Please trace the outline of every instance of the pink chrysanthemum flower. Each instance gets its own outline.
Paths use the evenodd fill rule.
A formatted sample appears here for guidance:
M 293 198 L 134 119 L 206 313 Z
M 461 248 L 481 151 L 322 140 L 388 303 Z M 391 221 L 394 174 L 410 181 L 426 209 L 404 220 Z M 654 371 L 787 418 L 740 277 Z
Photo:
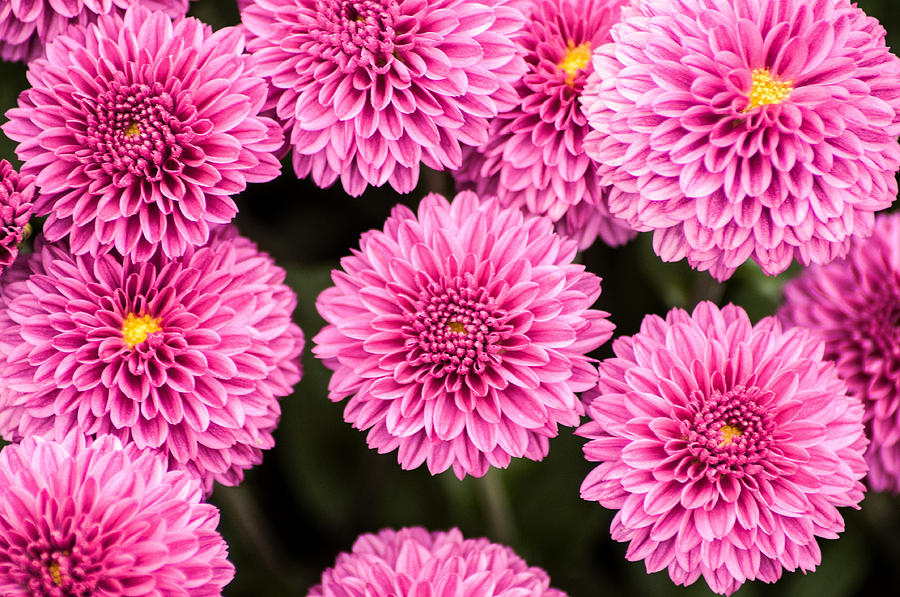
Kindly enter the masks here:
M 0 292 L 0 382 L 6 386 L 0 417 L 5 425 L 0 431 L 8 440 L 40 434 L 59 438 L 74 427 L 88 434 L 109 434 L 165 453 L 172 468 L 184 468 L 203 479 L 206 492 L 215 480 L 230 486 L 241 482 L 243 470 L 261 462 L 263 450 L 273 447 L 272 433 L 280 415 L 278 398 L 288 395 L 300 377 L 299 354 L 303 345 L 302 331 L 290 320 L 297 298 L 283 282 L 286 273 L 231 226 L 219 227 L 207 246 L 190 250 L 179 260 L 167 260 L 158 255 L 150 261 L 123 260 L 113 255 L 73 256 L 58 245 L 46 244 L 8 270 Z
M 613 342 L 615 357 L 601 363 L 598 388 L 585 394 L 591 419 L 576 432 L 590 439 L 584 449 L 587 460 L 602 463 L 590 472 L 581 487 L 582 497 L 617 511 L 611 529 L 613 539 L 630 543 L 626 556 L 630 561 L 645 560 L 649 573 L 666 568 L 676 584 L 691 584 L 702 574 L 712 591 L 729 595 L 747 580 L 777 581 L 784 569 L 813 570 L 822 557 L 815 537 L 836 538 L 844 525 L 836 506 L 856 506 L 865 492 L 860 480 L 866 474 L 862 404 L 848 396 L 832 362 L 823 360 L 824 344 L 800 327 L 784 331 L 776 319 L 768 316 L 754 326 L 741 308 L 730 304 L 722 309 L 704 301 L 691 314 L 675 308 L 664 319 L 652 314 L 644 319 L 639 333 Z
M 8 161 L 0 159 L 0 275 L 11 264 L 18 254 L 18 244 L 22 241 L 25 229 L 33 209 L 34 187 L 34 178 L 29 176 L 20 176 Z
M 585 354 L 610 339 L 613 327 L 605 312 L 590 308 L 601 293 L 600 279 L 572 261 L 577 246 L 554 235 L 550 219 L 523 215 L 517 208 L 502 208 L 495 199 L 481 202 L 473 192 L 463 192 L 451 203 L 435 193 L 424 197 L 416 215 L 404 206 L 396 206 L 382 231 L 369 231 L 361 237 L 360 250 L 345 258 L 331 276 L 336 286 L 323 290 L 316 305 L 328 324 L 315 338 L 313 351 L 333 371 L 328 397 L 336 401 L 351 395 L 343 417 L 359 429 L 369 429 L 368 445 L 382 453 L 398 449 L 398 462 L 407 470 L 426 462 L 432 475 L 452 467 L 457 477 L 484 475 L 490 466 L 507 467 L 512 456 L 540 460 L 548 452 L 548 438 L 558 435 L 558 425 L 577 426 L 585 409 L 574 392 L 589 389 L 596 381 L 596 368 Z
M 199 483 L 183 471 L 166 471 L 165 461 L 156 454 L 129 445 L 124 447 L 114 438 L 106 435 L 92 442 L 75 431 L 59 442 L 36 437 L 26 438 L 21 444 L 5 446 L 0 453 L 0 594 L 9 597 L 56 596 L 133 597 L 216 597 L 234 576 L 234 567 L 227 559 L 227 545 L 217 530 L 219 512 L 214 506 L 202 503 Z
M 602 164 L 603 183 L 615 185 L 609 199 L 609 210 L 642 231 L 654 230 L 654 251 L 668 262 L 687 258 L 692 266 L 723 280 L 750 257 L 770 276 L 784 271 L 794 257 L 803 264 L 827 262 L 846 253 L 851 236 L 869 236 L 876 211 L 889 207 L 898 192 L 894 175 L 900 167 L 900 60 L 885 47 L 883 28 L 848 0 L 756 0 L 752 2 L 724 2 L 716 0 L 648 0 L 634 3 L 629 16 L 611 29 L 612 43 L 600 47 L 593 56 L 594 71 L 582 95 L 583 110 L 594 131 L 585 140 L 585 150 Z
M 385 529 L 376 534 L 364 534 L 357 538 L 350 553 L 343 552 L 337 556 L 335 566 L 324 571 L 319 584 L 310 589 L 307 597 L 321 597 L 335 595 L 349 595 L 348 587 L 364 587 L 366 597 L 388 597 L 396 595 L 475 597 L 565 597 L 565 593 L 549 587 L 550 579 L 543 569 L 529 566 L 507 546 L 490 542 L 487 538 L 464 539 L 458 529 L 431 532 L 419 526 L 399 530 Z
M 487 143 L 477 148 L 465 148 L 463 166 L 453 174 L 460 187 L 476 190 L 480 196 L 496 195 L 504 205 L 514 205 L 551 218 L 567 235 L 575 238 L 582 250 L 591 245 L 597 237 L 609 245 L 623 244 L 636 234 L 628 224 L 611 216 L 606 205 L 607 188 L 601 187 L 597 164 L 582 150 L 583 139 L 590 129 L 577 101 L 591 68 L 591 50 L 608 40 L 610 27 L 618 20 L 624 0 L 532 0 L 524 34 L 516 40 L 523 52 L 528 69 L 525 76 L 515 85 L 520 102 L 491 120 Z
M 418 181 L 420 162 L 436 170 L 459 168 L 461 161 L 461 145 L 479 145 L 487 141 L 487 119 L 513 106 L 517 98 L 512 85 L 524 72 L 524 63 L 511 39 L 523 26 L 523 15 L 504 0 L 255 0 L 242 11 L 242 21 L 253 37 L 247 46 L 259 61 L 258 73 L 271 77 L 271 100 L 289 135 L 295 172 L 300 178 L 311 174 L 316 185 L 329 186 L 340 176 L 345 191 L 358 196 L 368 185 L 381 186 L 387 182 L 399 192 L 410 192 Z
M 813 266 L 784 286 L 785 303 L 777 314 L 785 323 L 809 328 L 826 342 L 825 357 L 836 362 L 838 372 L 847 383 L 849 392 L 863 402 L 868 435 L 870 442 L 866 456 L 869 469 L 867 481 L 872 490 L 900 493 L 900 348 L 897 331 L 900 320 L 900 239 L 900 213 L 877 217 L 872 238 L 854 241 L 846 258 L 823 266 Z
M 98 255 L 112 249 L 145 260 L 160 247 L 169 258 L 207 241 L 211 226 L 231 221 L 238 209 L 229 195 L 242 191 L 248 182 L 269 181 L 277 176 L 281 166 L 272 153 L 284 140 L 279 126 L 271 119 L 259 116 L 268 90 L 264 79 L 247 75 L 253 59 L 243 52 L 243 35 L 238 27 L 214 31 L 193 17 L 172 22 L 166 14 L 134 6 L 123 16 L 107 15 L 88 27 L 72 27 L 48 46 L 47 56 L 29 64 L 29 80 L 33 86 L 19 96 L 19 107 L 6 112 L 10 120 L 2 128 L 10 138 L 20 142 L 15 151 L 24 162 L 22 174 L 35 175 L 39 193 L 35 203 L 35 215 L 48 215 L 43 232 L 50 241 L 67 237 L 73 253 Z
M 188 10 L 188 0 L 5 0 L 0 7 L 0 59 L 11 61 L 22 60 L 28 62 L 41 55 L 46 45 L 69 26 L 74 25 L 82 26 L 95 21 L 99 15 L 115 12 L 121 14 L 130 6 L 139 3 L 151 9 L 163 10 L 171 17 L 183 16 Z

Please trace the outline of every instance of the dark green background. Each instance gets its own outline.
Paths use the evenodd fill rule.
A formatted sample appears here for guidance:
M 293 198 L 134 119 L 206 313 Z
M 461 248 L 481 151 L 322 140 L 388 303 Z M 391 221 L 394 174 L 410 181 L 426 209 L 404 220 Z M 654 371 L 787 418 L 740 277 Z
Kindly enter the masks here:
M 330 283 L 329 274 L 367 228 L 380 228 L 395 202 L 413 205 L 430 190 L 452 195 L 452 181 L 443 173 L 425 172 L 415 192 L 401 197 L 388 188 L 371 189 L 360 198 L 347 197 L 338 186 L 323 191 L 307 181 L 297 181 L 288 161 L 281 177 L 270 183 L 252 186 L 237 199 L 241 211 L 236 224 L 288 271 L 288 282 L 298 293 L 299 305 L 295 318 L 306 334 L 305 373 L 294 394 L 282 400 L 283 417 L 276 434 L 276 446 L 238 488 L 217 488 L 211 500 L 222 509 L 221 530 L 229 544 L 238 575 L 224 593 L 232 597 L 304 596 L 340 551 L 349 549 L 357 535 L 387 527 L 421 525 L 433 530 L 458 526 L 467 537 L 485 536 L 509 545 L 530 563 L 547 569 L 554 585 L 574 597 L 613 596 L 711 595 L 702 579 L 689 588 L 674 587 L 665 572 L 647 575 L 643 564 L 624 560 L 625 545 L 610 540 L 608 529 L 613 513 L 579 498 L 579 484 L 591 467 L 581 456 L 582 440 L 565 427 L 543 462 L 514 461 L 508 470 L 493 470 L 484 478 L 459 481 L 449 472 L 433 477 L 425 470 L 401 471 L 394 453 L 380 455 L 365 446 L 365 435 L 342 421 L 343 405 L 329 402 L 326 389 L 330 373 L 309 354 L 310 341 L 323 324 L 314 307 L 317 294 Z M 781 286 L 798 268 L 772 279 L 764 276 L 754 264 L 745 265 L 724 285 L 682 263 L 663 264 L 652 252 L 646 233 L 622 249 L 593 246 L 580 257 L 590 270 L 603 277 L 603 293 L 597 306 L 610 312 L 618 335 L 635 333 L 645 313 L 663 314 L 674 305 L 690 309 L 701 299 L 741 304 L 755 319 L 772 314 L 780 301 Z M 900 499 L 874 493 L 867 496 L 860 511 L 845 510 L 847 529 L 839 541 L 822 541 L 823 563 L 815 574 L 787 573 L 777 584 L 747 583 L 738 596 L 769 595 L 831 597 L 871 594 L 900 586 Z M 238 12 L 230 0 L 200 0 L 192 4 L 191 13 L 217 28 L 238 23 Z M 27 86 L 24 65 L 0 63 L 0 114 L 15 104 L 18 93 Z M 900 44 L 900 17 L 896 0 L 865 0 L 858 4 L 885 24 L 892 48 Z M 0 137 L 0 155 L 15 163 L 14 144 Z M 611 354 L 608 345 L 598 352 L 599 358 Z

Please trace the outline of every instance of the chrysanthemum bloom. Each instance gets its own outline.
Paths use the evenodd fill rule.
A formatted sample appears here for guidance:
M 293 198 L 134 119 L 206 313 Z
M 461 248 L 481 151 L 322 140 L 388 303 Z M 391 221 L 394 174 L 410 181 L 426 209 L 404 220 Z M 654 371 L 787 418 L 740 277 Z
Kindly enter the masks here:
M 74 427 L 90 435 L 107 433 L 165 453 L 172 468 L 184 468 L 203 479 L 206 492 L 215 480 L 230 486 L 241 482 L 243 470 L 261 462 L 262 450 L 270 448 L 280 412 L 278 398 L 288 395 L 300 377 L 299 354 L 303 345 L 302 331 L 290 320 L 297 298 L 283 282 L 286 273 L 231 226 L 219 227 L 206 247 L 191 250 L 177 261 L 158 256 L 149 261 L 122 260 L 113 254 L 73 256 L 60 245 L 46 244 L 8 270 L 0 294 L 0 383 L 7 385 L 0 417 L 6 425 L 0 431 L 8 440 L 37 434 L 59 437 Z
M 375 534 L 364 534 L 357 538 L 350 553 L 344 552 L 338 555 L 335 566 L 323 572 L 320 584 L 309 590 L 308 597 L 354 594 L 352 588 L 364 587 L 367 597 L 387 597 L 397 595 L 473 597 L 565 597 L 565 593 L 549 586 L 550 578 L 543 569 L 529 566 L 507 546 L 492 543 L 486 538 L 464 539 L 458 529 L 431 532 L 419 526 L 399 530 L 385 529 Z
M 724 2 L 716 0 L 645 0 L 631 8 L 632 14 L 610 30 L 613 42 L 597 49 L 593 58 L 594 71 L 580 99 L 590 125 L 597 129 L 584 140 L 587 153 L 602 163 L 603 181 L 622 191 L 609 197 L 609 210 L 642 231 L 653 230 L 654 251 L 668 262 L 681 259 L 721 280 L 729 277 L 740 264 L 752 257 L 769 276 L 785 271 L 794 257 L 803 264 L 827 262 L 846 253 L 851 236 L 869 236 L 876 211 L 889 207 L 898 192 L 894 176 L 900 165 L 900 115 L 900 60 L 885 47 L 883 27 L 847 0 L 757 0 L 750 2 Z
M 34 188 L 34 178 L 29 176 L 20 176 L 8 161 L 0 159 L 0 275 L 11 264 L 18 254 L 18 244 L 22 241 L 26 224 L 27 224 L 33 208 Z
M 523 25 L 523 15 L 504 0 L 256 0 L 242 11 L 242 21 L 253 37 L 247 46 L 259 61 L 257 73 L 272 77 L 272 101 L 289 134 L 295 172 L 300 178 L 311 174 L 316 185 L 331 185 L 339 176 L 346 192 L 359 196 L 368 185 L 381 186 L 387 182 L 399 192 L 410 192 L 418 181 L 420 162 L 436 170 L 459 168 L 461 161 L 461 145 L 479 145 L 487 141 L 487 119 L 513 106 L 517 98 L 512 85 L 524 72 L 524 63 L 510 37 L 516 35 Z
M 171 17 L 183 16 L 188 11 L 188 0 L 5 0 L 0 7 L 0 59 L 12 61 L 22 60 L 27 62 L 41 55 L 46 44 L 71 25 L 84 25 L 96 21 L 98 16 L 112 12 L 122 13 L 129 6 L 139 3 L 149 8 L 163 10 Z
M 606 244 L 617 245 L 624 243 L 636 234 L 628 224 L 611 216 L 606 206 L 608 187 L 601 187 L 596 163 L 583 152 L 582 144 L 589 127 L 578 102 L 591 66 L 591 50 L 608 40 L 610 27 L 618 20 L 624 0 L 533 0 L 524 33 L 517 41 L 523 52 L 528 69 L 526 75 L 515 85 L 520 102 L 491 120 L 487 143 L 477 148 L 465 148 L 463 166 L 453 174 L 460 187 L 476 190 L 480 196 L 496 195 L 504 205 L 514 205 L 549 217 L 579 242 L 579 248 L 587 248 L 599 236 Z
M 72 27 L 47 47 L 47 56 L 29 64 L 29 80 L 33 86 L 19 96 L 19 107 L 6 112 L 10 120 L 2 128 L 10 138 L 20 142 L 15 151 L 24 162 L 22 173 L 36 176 L 39 195 L 35 202 L 35 214 L 48 216 L 43 232 L 50 241 L 68 237 L 72 253 L 97 255 L 113 249 L 142 261 L 159 248 L 173 258 L 207 241 L 211 225 L 230 222 L 238 209 L 229 195 L 242 191 L 248 182 L 269 181 L 278 175 L 281 166 L 271 152 L 281 146 L 284 137 L 275 121 L 258 115 L 268 94 L 265 79 L 247 75 L 253 58 L 243 52 L 243 35 L 238 27 L 215 31 L 194 18 L 179 19 L 173 24 L 166 14 L 135 6 L 123 16 L 107 15 L 88 27 Z
M 826 342 L 825 357 L 836 361 L 838 372 L 848 385 L 849 393 L 863 401 L 869 445 L 866 457 L 869 468 L 867 482 L 872 489 L 900 494 L 900 345 L 896 328 L 900 325 L 900 255 L 896 252 L 900 242 L 900 214 L 878 216 L 872 238 L 854 241 L 846 258 L 823 266 L 812 266 L 784 287 L 785 303 L 777 314 L 785 323 L 810 329 Z
M 613 327 L 605 312 L 590 308 L 601 292 L 600 279 L 572 261 L 577 246 L 554 235 L 550 219 L 524 215 L 516 208 L 502 208 L 495 199 L 481 202 L 473 192 L 463 192 L 451 203 L 435 193 L 424 197 L 416 215 L 404 206 L 396 206 L 382 231 L 371 230 L 362 236 L 360 250 L 345 258 L 331 276 L 335 284 L 321 293 L 316 306 L 328 324 L 315 338 L 313 352 L 333 371 L 328 397 L 336 401 L 352 395 L 344 411 L 345 420 L 368 433 L 368 445 L 382 453 L 398 449 L 398 462 L 407 470 L 426 462 L 432 475 L 452 467 L 457 477 L 484 475 L 489 466 L 506 467 L 513 456 L 539 460 L 548 452 L 548 438 L 558 435 L 558 425 L 577 426 L 585 409 L 573 392 L 586 390 L 596 383 L 596 368 L 585 354 L 610 339 Z
M 217 530 L 219 512 L 214 506 L 202 503 L 199 483 L 184 471 L 166 471 L 165 460 L 150 451 L 141 451 L 133 445 L 123 447 L 113 436 L 103 436 L 92 442 L 75 431 L 59 442 L 33 437 L 27 438 L 19 445 L 6 445 L 0 453 L 0 594 L 9 597 L 58 596 L 133 597 L 218 596 L 234 575 L 234 567 L 227 559 L 227 545 Z
M 743 309 L 730 304 L 722 309 L 704 301 L 691 314 L 675 308 L 664 319 L 652 314 L 644 319 L 639 333 L 613 342 L 615 357 L 601 363 L 599 386 L 585 395 L 591 420 L 576 432 L 590 439 L 584 449 L 587 460 L 602 463 L 590 472 L 581 487 L 582 497 L 617 511 L 611 526 L 612 538 L 629 544 L 626 557 L 631 561 L 644 560 L 649 573 L 666 568 L 676 584 L 691 584 L 702 574 L 712 591 L 730 595 L 746 580 L 777 581 L 784 569 L 813 570 L 822 557 L 815 537 L 836 538 L 844 525 L 836 506 L 856 506 L 865 492 L 860 480 L 866 474 L 862 403 L 849 396 L 832 363 L 823 359 L 824 344 L 800 327 L 783 331 L 777 319 L 767 316 L 753 327 Z

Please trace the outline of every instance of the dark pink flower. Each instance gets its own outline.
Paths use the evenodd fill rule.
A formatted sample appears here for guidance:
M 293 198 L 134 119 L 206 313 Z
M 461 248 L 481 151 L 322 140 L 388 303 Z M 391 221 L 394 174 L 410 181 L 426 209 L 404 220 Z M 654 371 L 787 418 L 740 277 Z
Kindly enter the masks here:
M 34 178 L 29 176 L 20 176 L 8 161 L 0 159 L 0 275 L 14 260 L 18 254 L 18 245 L 23 239 L 25 228 L 33 210 L 34 188 Z
M 293 166 L 298 177 L 310 175 L 318 186 L 329 186 L 339 177 L 347 193 L 360 195 L 368 185 L 381 186 L 387 182 L 399 192 L 409 192 L 417 185 L 420 163 L 437 170 L 459 168 L 461 161 L 461 145 L 480 145 L 487 140 L 487 120 L 517 101 L 512 85 L 522 74 L 525 66 L 511 39 L 523 26 L 523 15 L 504 0 L 256 0 L 242 10 L 242 21 L 253 37 L 247 45 L 259 62 L 257 73 L 271 77 L 271 100 L 293 146 Z
M 313 351 L 334 372 L 329 387 L 332 401 L 351 396 L 344 413 L 345 420 L 368 432 L 368 445 L 382 453 L 397 450 L 399 463 L 407 470 L 426 463 L 433 475 L 452 467 L 457 477 L 484 475 L 489 466 L 506 467 L 513 456 L 539 460 L 548 452 L 548 438 L 557 436 L 558 425 L 577 426 L 584 409 L 575 393 L 594 386 L 597 370 L 585 354 L 610 339 L 613 327 L 605 312 L 590 308 L 601 293 L 600 279 L 572 261 L 576 243 L 558 238 L 548 218 L 523 215 L 517 208 L 502 208 L 496 200 L 480 202 L 475 193 L 463 192 L 451 204 L 440 195 L 430 194 L 421 201 L 417 215 L 404 206 L 396 206 L 382 231 L 371 230 L 361 237 L 360 250 L 345 258 L 331 276 L 335 284 L 321 293 L 316 306 L 328 324 L 315 338 Z
M 248 182 L 269 181 L 278 175 L 281 166 L 272 153 L 284 141 L 279 126 L 271 119 L 258 116 L 267 95 L 265 80 L 247 74 L 253 60 L 243 52 L 243 35 L 238 27 L 214 31 L 193 17 L 172 22 L 166 14 L 134 6 L 124 16 L 104 15 L 93 25 L 70 28 L 48 46 L 46 56 L 29 64 L 31 88 L 21 93 L 18 107 L 7 111 L 10 121 L 1 128 L 19 144 L 15 151 L 24 162 L 22 174 L 35 175 L 39 194 L 35 202 L 35 215 L 48 215 L 43 232 L 50 241 L 68 237 L 72 253 L 97 255 L 114 249 L 143 261 L 160 248 L 170 258 L 207 241 L 211 226 L 231 221 L 238 210 L 230 195 L 241 192 Z
M 362 534 L 354 544 L 351 552 L 338 554 L 335 566 L 324 571 L 320 583 L 310 590 L 308 597 L 325 597 L 354 594 L 351 588 L 364 587 L 366 597 L 418 596 L 455 597 L 566 597 L 564 593 L 549 586 L 550 579 L 544 570 L 529 566 L 507 546 L 489 542 L 488 538 L 464 539 L 459 530 L 430 532 L 420 526 L 398 530 L 385 529 L 376 534 Z
M 214 480 L 230 486 L 241 482 L 243 470 L 261 462 L 263 450 L 274 446 L 272 434 L 281 412 L 278 399 L 289 394 L 300 377 L 299 355 L 303 345 L 302 331 L 290 320 L 297 298 L 284 283 L 285 272 L 232 227 L 219 227 L 205 247 L 191 249 L 177 261 L 158 256 L 148 261 L 123 260 L 113 254 L 74 256 L 57 244 L 45 244 L 7 270 L 0 288 L 0 382 L 7 390 L 0 394 L 0 433 L 12 440 L 37 434 L 59 438 L 75 428 L 87 434 L 112 434 L 141 448 L 155 448 L 167 455 L 171 468 L 184 468 L 202 479 L 208 492 Z
M 601 187 L 597 163 L 582 150 L 583 139 L 590 129 L 578 101 L 591 67 L 591 51 L 609 39 L 609 28 L 618 21 L 624 0 L 529 0 L 524 33 L 515 40 L 523 52 L 529 70 L 515 86 L 519 99 L 516 105 L 491 120 L 487 143 L 479 147 L 464 149 L 464 165 L 453 174 L 460 187 L 476 190 L 480 196 L 496 195 L 504 205 L 514 205 L 536 214 L 547 215 L 579 243 L 581 249 L 587 248 L 598 236 L 609 245 L 621 245 L 636 234 L 627 223 L 610 215 L 606 205 L 608 188 Z
M 199 483 L 184 471 L 166 471 L 165 460 L 150 451 L 141 451 L 132 444 L 124 447 L 114 438 L 106 435 L 91 441 L 75 431 L 59 442 L 36 437 L 25 438 L 20 445 L 6 445 L 0 453 L 0 593 L 7 597 L 62 596 L 122 597 L 216 597 L 234 576 L 234 567 L 227 559 L 227 546 L 217 530 L 219 511 L 213 506 L 201 502 L 202 495 Z
M 595 131 L 586 138 L 584 148 L 601 164 L 602 183 L 615 185 L 607 201 L 611 212 L 641 231 L 653 231 L 654 251 L 667 262 L 687 258 L 690 264 L 722 281 L 750 257 L 770 276 L 784 271 L 794 258 L 804 264 L 824 263 L 846 253 L 851 237 L 870 235 L 876 211 L 887 208 L 898 194 L 895 174 L 900 166 L 900 60 L 885 47 L 885 29 L 848 0 L 767 0 L 732 2 L 715 0 L 649 0 L 634 3 L 628 17 L 611 29 L 612 42 L 594 51 L 594 70 L 581 97 L 585 115 Z
M 872 489 L 900 494 L 900 345 L 898 331 L 900 320 L 900 213 L 876 217 L 874 234 L 867 240 L 854 240 L 846 258 L 823 266 L 812 266 L 784 287 L 785 303 L 777 315 L 787 324 L 805 327 L 825 341 L 825 357 L 836 362 L 838 372 L 848 385 L 849 392 L 863 402 L 868 436 L 870 441 L 866 457 L 869 468 L 867 482 Z
M 111 13 L 122 14 L 130 5 L 141 4 L 151 9 L 163 10 L 171 17 L 183 16 L 187 12 L 189 0 L 5 0 L 0 7 L 0 59 L 12 61 L 22 60 L 28 62 L 42 54 L 45 46 L 69 26 L 74 25 L 82 26 L 95 21 L 99 15 Z
M 584 447 L 587 460 L 601 463 L 582 482 L 581 496 L 617 511 L 611 529 L 613 539 L 628 543 L 627 559 L 644 560 L 649 573 L 666 568 L 676 584 L 691 584 L 702 574 L 712 591 L 729 595 L 748 580 L 777 581 L 783 570 L 813 570 L 822 559 L 816 538 L 837 538 L 844 525 L 836 506 L 857 506 L 865 492 L 860 480 L 866 474 L 862 403 L 849 396 L 832 362 L 823 359 L 824 344 L 802 328 L 783 330 L 775 317 L 766 317 L 754 326 L 742 309 L 731 304 L 721 309 L 704 301 L 691 314 L 675 308 L 664 319 L 654 315 L 645 316 L 639 333 L 613 342 L 615 357 L 601 362 L 598 387 L 585 395 L 591 420 L 576 432 L 590 440 Z

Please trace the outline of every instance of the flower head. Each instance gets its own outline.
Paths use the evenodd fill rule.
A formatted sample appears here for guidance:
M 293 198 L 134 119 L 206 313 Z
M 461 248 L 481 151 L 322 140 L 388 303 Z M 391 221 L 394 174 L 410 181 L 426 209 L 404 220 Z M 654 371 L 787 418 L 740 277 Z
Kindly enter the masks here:
M 548 438 L 558 434 L 557 425 L 577 425 L 584 408 L 574 393 L 592 387 L 597 373 L 586 354 L 610 338 L 613 327 L 604 312 L 590 308 L 600 294 L 600 279 L 572 261 L 576 251 L 575 243 L 557 238 L 548 219 L 524 215 L 516 208 L 501 208 L 496 200 L 480 202 L 473 192 L 463 192 L 451 203 L 435 193 L 424 197 L 416 214 L 398 205 L 382 230 L 363 234 L 359 250 L 341 260 L 342 269 L 331 273 L 335 285 L 321 293 L 316 306 L 328 324 L 315 338 L 313 352 L 335 371 L 329 386 L 332 401 L 351 396 L 345 410 L 344 419 L 360 429 L 369 429 L 368 445 L 382 453 L 397 449 L 404 470 L 426 463 L 433 474 L 452 468 L 458 477 L 484 475 L 489 466 L 506 467 L 512 456 L 540 460 L 548 451 Z
M 463 166 L 453 174 L 460 187 L 476 190 L 481 196 L 496 195 L 504 205 L 515 205 L 532 213 L 546 215 L 559 224 L 566 234 L 577 239 L 582 249 L 592 244 L 598 234 L 606 244 L 621 245 L 636 234 L 628 224 L 611 216 L 606 206 L 607 188 L 601 187 L 597 163 L 584 152 L 582 142 L 590 129 L 577 101 L 592 70 L 590 59 L 592 49 L 609 40 L 609 28 L 618 21 L 623 0 L 532 0 L 524 32 L 516 41 L 523 53 L 528 69 L 524 77 L 515 86 L 519 100 L 516 105 L 491 120 L 487 143 L 476 148 L 465 148 Z
M 702 574 L 712 591 L 729 595 L 747 580 L 777 581 L 784 569 L 814 570 L 821 556 L 815 537 L 836 538 L 844 523 L 836 506 L 856 506 L 863 496 L 862 478 L 866 472 L 861 402 L 847 395 L 833 364 L 823 359 L 823 343 L 801 328 L 784 331 L 776 319 L 768 316 L 754 326 L 742 309 L 731 304 L 721 309 L 704 301 L 690 314 L 675 308 L 664 319 L 654 315 L 645 317 L 639 333 L 613 342 L 615 356 L 601 363 L 598 387 L 585 395 L 591 420 L 576 432 L 590 440 L 583 449 L 588 460 L 602 463 L 589 473 L 580 490 L 583 498 L 617 510 L 611 529 L 613 539 L 629 543 L 627 559 L 645 561 L 649 573 L 667 568 L 674 583 L 688 585 Z
M 284 283 L 285 272 L 230 226 L 217 229 L 207 246 L 190 250 L 177 261 L 158 256 L 146 262 L 106 255 L 74 256 L 57 244 L 46 244 L 8 270 L 0 294 L 0 382 L 8 390 L 0 398 L 0 433 L 12 440 L 33 435 L 63 436 L 74 427 L 87 434 L 112 434 L 141 448 L 155 448 L 167 455 L 171 468 L 184 468 L 203 479 L 206 492 L 215 480 L 230 486 L 241 482 L 243 470 L 261 462 L 263 450 L 273 446 L 272 434 L 280 414 L 278 398 L 288 395 L 300 377 L 299 354 L 303 345 L 302 331 L 290 321 L 297 297 Z
M 11 61 L 21 60 L 28 62 L 40 56 L 43 52 L 45 46 L 68 27 L 74 25 L 84 25 L 96 21 L 98 16 L 112 12 L 120 14 L 131 5 L 141 4 L 149 8 L 163 10 L 172 18 L 182 16 L 188 11 L 188 0 L 68 0 L 64 2 L 57 0 L 7 0 L 0 7 L 0 59 Z
M 282 133 L 274 120 L 258 116 L 267 95 L 265 79 L 247 75 L 252 59 L 243 52 L 243 35 L 238 27 L 214 31 L 194 18 L 178 19 L 174 24 L 166 14 L 134 6 L 124 16 L 104 15 L 93 25 L 70 28 L 47 47 L 47 56 L 29 64 L 30 89 L 21 92 L 18 108 L 9 109 L 3 131 L 19 143 L 15 151 L 24 162 L 22 173 L 35 176 L 40 193 L 35 202 L 35 215 L 48 215 L 43 232 L 50 241 L 68 237 L 72 253 L 97 255 L 112 250 L 144 260 L 159 248 L 171 258 L 207 241 L 211 226 L 231 221 L 238 209 L 229 196 L 243 190 L 248 182 L 263 182 L 278 176 L 280 165 L 271 152 L 282 144 Z
M 93 441 L 74 431 L 58 442 L 36 437 L 25 438 L 20 445 L 6 445 L 0 453 L 0 593 L 8 597 L 89 595 L 99 597 L 218 596 L 234 575 L 234 567 L 227 559 L 227 546 L 217 530 L 219 512 L 214 506 L 202 503 L 199 483 L 184 471 L 166 471 L 165 459 L 149 451 L 141 451 L 133 445 L 123 447 L 114 437 L 102 436 Z
M 523 15 L 504 0 L 257 0 L 242 10 L 242 21 L 252 36 L 248 46 L 259 62 L 259 73 L 271 77 L 271 99 L 293 145 L 293 166 L 298 177 L 310 175 L 318 186 L 331 185 L 339 176 L 347 193 L 359 196 L 368 185 L 381 186 L 387 182 L 399 192 L 410 192 L 418 181 L 420 162 L 436 170 L 459 168 L 462 145 L 479 145 L 487 140 L 487 120 L 517 101 L 512 85 L 524 72 L 524 64 L 511 39 L 523 25 Z
M 876 217 L 874 234 L 868 239 L 854 241 L 846 258 L 823 266 L 812 266 L 784 287 L 785 302 L 778 314 L 784 323 L 808 328 L 825 342 L 825 357 L 836 362 L 838 372 L 847 383 L 849 392 L 863 402 L 868 436 L 870 441 L 866 457 L 869 468 L 867 482 L 872 489 L 900 494 L 900 344 L 898 330 L 900 323 L 900 255 L 896 252 L 900 242 L 900 213 Z
M 870 235 L 876 211 L 889 207 L 897 193 L 895 174 L 900 166 L 900 60 L 885 47 L 883 28 L 848 0 L 760 0 L 752 2 L 720 2 L 716 0 L 645 0 L 629 8 L 629 16 L 610 30 L 613 42 L 595 50 L 593 72 L 581 98 L 588 122 L 595 130 L 585 140 L 584 149 L 601 164 L 603 184 L 613 184 L 608 203 L 610 211 L 641 231 L 654 230 L 654 251 L 668 262 L 681 259 L 721 280 L 729 277 L 740 264 L 752 257 L 769 276 L 783 272 L 795 258 L 804 264 L 825 263 L 847 252 L 850 237 Z
M 24 232 L 33 208 L 34 188 L 34 178 L 29 176 L 20 176 L 8 161 L 0 159 L 0 275 L 11 264 L 18 254 L 18 244 L 23 240 Z
M 507 546 L 489 542 L 486 538 L 464 539 L 458 530 L 430 532 L 420 526 L 398 530 L 385 529 L 376 534 L 362 534 L 354 544 L 351 552 L 338 554 L 335 566 L 324 571 L 320 583 L 310 590 L 308 597 L 346 594 L 346 587 L 364 586 L 368 597 L 386 597 L 394 595 L 452 595 L 462 597 L 515 597 L 526 595 L 533 597 L 566 597 L 563 592 L 549 587 L 549 577 L 543 569 L 529 566 Z

